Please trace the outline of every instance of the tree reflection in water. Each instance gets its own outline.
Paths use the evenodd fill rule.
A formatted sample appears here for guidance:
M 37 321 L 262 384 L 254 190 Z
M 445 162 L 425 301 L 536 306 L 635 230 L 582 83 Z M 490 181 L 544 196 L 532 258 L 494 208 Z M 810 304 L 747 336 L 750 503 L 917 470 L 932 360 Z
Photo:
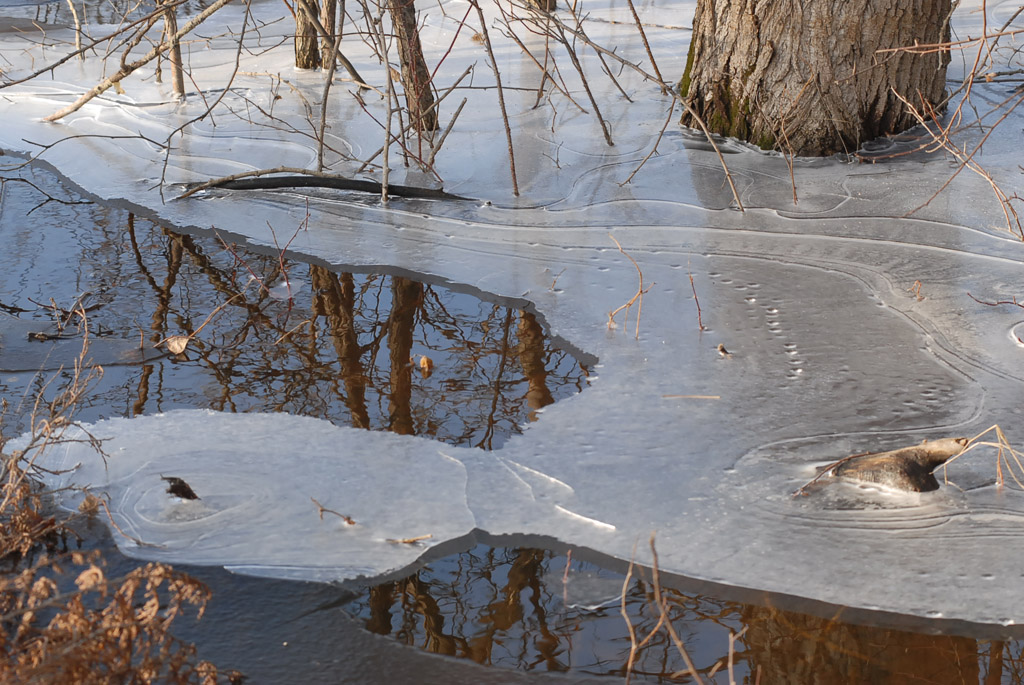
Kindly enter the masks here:
M 344 607 L 371 631 L 432 652 L 511 669 L 585 673 L 623 677 L 630 649 L 629 636 L 617 597 L 592 609 L 565 599 L 563 577 L 571 588 L 577 577 L 603 579 L 602 591 L 621 587 L 624 576 L 586 562 L 568 561 L 566 556 L 543 549 L 477 546 L 473 550 L 434 561 L 406 578 L 372 587 Z M 748 605 L 662 587 L 669 615 L 702 677 L 714 682 L 728 683 L 729 636 L 745 630 L 735 643 L 734 673 L 738 683 L 981 683 L 1022 682 L 1022 641 L 1001 642 L 946 635 L 933 635 L 844 623 L 841 617 L 823 618 L 766 606 Z M 686 665 L 663 628 L 640 651 L 631 671 L 634 681 L 691 682 Z M 657 628 L 659 618 L 648 571 L 636 569 L 626 593 L 626 608 L 639 640 Z
M 538 409 L 586 387 L 588 370 L 569 353 L 553 345 L 533 314 L 399 276 L 348 273 L 223 245 L 211 238 L 203 239 L 152 227 L 129 216 L 125 233 L 130 250 L 102 289 L 104 302 L 91 313 L 91 323 L 111 335 L 137 338 L 145 320 L 147 344 L 155 344 L 169 336 L 193 333 L 217 306 L 227 303 L 190 343 L 184 355 L 120 371 L 120 399 L 93 399 L 127 406 L 131 415 L 185 407 L 203 407 L 232 412 L 279 411 L 316 417 L 356 427 L 430 436 L 451 444 L 496 448 L 538 416 Z M 422 355 L 432 360 L 429 370 L 417 364 Z

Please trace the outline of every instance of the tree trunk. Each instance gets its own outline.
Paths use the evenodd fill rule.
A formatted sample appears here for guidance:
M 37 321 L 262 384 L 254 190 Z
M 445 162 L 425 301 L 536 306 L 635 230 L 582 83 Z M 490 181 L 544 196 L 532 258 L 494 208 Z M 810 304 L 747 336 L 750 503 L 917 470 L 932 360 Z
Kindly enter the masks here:
M 322 4 L 320 14 L 320 22 L 332 38 L 336 37 L 339 29 L 337 19 L 338 13 L 337 0 L 322 0 Z M 336 59 L 333 40 L 329 40 L 322 36 L 320 43 L 322 66 L 326 69 Z M 343 18 L 344 7 L 342 4 L 342 16 Z
M 948 41 L 950 0 L 698 0 L 689 55 L 680 87 L 684 100 L 714 132 L 754 143 L 763 149 L 775 149 L 802 155 L 822 155 L 856 150 L 862 142 L 909 128 L 917 122 L 893 93 L 898 92 L 920 108 L 922 99 L 930 106 L 940 107 L 944 97 L 948 53 L 934 51 L 916 55 L 905 52 L 878 52 L 887 49 Z M 681 123 L 696 126 L 693 116 L 686 112 Z
M 437 111 L 433 109 L 434 101 L 429 71 L 427 68 L 417 30 L 414 0 L 388 0 L 388 5 L 397 39 L 402 70 L 402 80 L 409 115 L 415 129 L 420 132 L 433 131 L 438 128 Z
M 301 8 L 296 4 L 296 31 L 294 44 L 295 52 L 295 67 L 306 69 L 314 69 L 321 66 L 321 56 L 318 41 L 318 34 L 315 25 Z M 309 0 L 311 6 L 318 9 L 318 3 L 314 0 Z
M 175 7 L 169 7 L 164 14 L 164 41 L 170 42 L 170 48 L 168 52 L 168 59 L 170 63 L 172 78 L 172 88 L 174 95 L 181 99 L 185 99 L 183 68 L 180 41 L 175 37 L 178 31 Z M 159 4 L 169 4 L 163 1 Z

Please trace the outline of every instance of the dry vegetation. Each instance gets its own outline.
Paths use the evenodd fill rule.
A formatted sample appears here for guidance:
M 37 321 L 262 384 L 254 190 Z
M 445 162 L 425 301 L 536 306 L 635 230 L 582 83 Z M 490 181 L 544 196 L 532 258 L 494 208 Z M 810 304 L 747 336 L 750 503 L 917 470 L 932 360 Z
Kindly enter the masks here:
M 40 478 L 45 469 L 36 463 L 44 452 L 70 440 L 85 440 L 100 448 L 99 442 L 74 422 L 75 408 L 103 370 L 87 362 L 88 340 L 84 312 L 77 313 L 82 322 L 83 351 L 67 376 L 56 374 L 33 401 L 28 437 L 11 450 L 11 439 L 0 422 L 0 456 L 3 468 L 0 507 L 0 555 L 4 567 L 0 576 L 0 643 L 5 657 L 0 660 L 0 682 L 11 683 L 208 683 L 241 681 L 238 673 L 221 673 L 212 664 L 197 660 L 195 647 L 176 638 L 170 631 L 177 617 L 191 613 L 201 617 L 210 595 L 206 585 L 164 564 L 148 563 L 118 577 L 109 576 L 98 551 L 77 551 L 68 547 L 79 541 L 75 528 L 79 518 L 109 515 L 105 501 L 88 494 L 79 514 L 58 512 Z M 4 400 L 4 417 L 27 408 L 10 406 Z

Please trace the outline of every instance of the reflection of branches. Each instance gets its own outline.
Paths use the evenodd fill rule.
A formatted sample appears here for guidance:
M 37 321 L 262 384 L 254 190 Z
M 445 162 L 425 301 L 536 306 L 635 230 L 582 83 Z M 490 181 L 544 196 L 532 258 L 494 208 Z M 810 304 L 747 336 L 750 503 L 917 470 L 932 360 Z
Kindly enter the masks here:
M 226 302 L 212 321 L 189 341 L 189 359 L 158 361 L 133 373 L 129 382 L 113 384 L 126 392 L 124 410 L 139 413 L 185 404 L 238 411 L 287 411 L 379 431 L 399 425 L 453 444 L 473 445 L 483 441 L 495 448 L 529 422 L 536 407 L 585 388 L 587 374 L 571 354 L 552 345 L 537 319 L 436 286 L 424 286 L 406 278 L 411 289 L 423 289 L 412 319 L 401 324 L 401 288 L 396 302 L 394 278 L 378 274 L 354 275 L 282 260 L 281 249 L 255 255 L 240 244 L 223 250 L 216 240 L 176 234 L 131 217 L 121 236 L 110 236 L 125 246 L 120 263 L 103 267 L 118 287 L 105 290 L 105 306 L 94 315 L 116 336 L 139 339 L 136 321 L 145 320 L 146 337 L 154 342 L 176 332 L 193 333 L 214 308 Z M 250 284 L 255 278 L 269 286 L 284 273 L 287 268 L 293 299 L 289 321 L 289 304 Z M 436 362 L 429 379 L 409 365 L 409 354 L 425 354 Z M 392 354 L 395 359 L 394 376 L 399 394 L 392 393 Z M 89 255 L 101 252 L 91 245 L 83 247 Z M 296 321 L 310 322 L 296 329 Z
M 55 197 L 27 179 L 16 177 L 0 177 L 0 194 L 5 189 L 7 183 L 24 183 L 35 190 L 46 198 L 35 206 L 24 215 L 27 216 L 51 202 L 66 205 L 92 204 L 92 201 L 80 200 L 66 200 Z
M 482 546 L 435 563 L 405 579 L 377 586 L 348 608 L 363 619 L 368 630 L 434 651 L 442 651 L 483 664 L 513 666 L 523 670 L 578 671 L 630 677 L 643 674 L 670 681 L 689 674 L 697 683 L 730 663 L 727 641 L 723 639 L 718 661 L 690 672 L 669 637 L 665 624 L 672 621 L 681 640 L 687 625 L 716 627 L 715 633 L 735 634 L 741 606 L 690 595 L 659 585 L 664 615 L 654 605 L 655 585 L 638 578 L 639 570 L 626 575 L 620 608 L 627 622 L 611 611 L 579 609 L 566 603 L 564 592 L 575 582 L 576 574 L 601 577 L 614 575 L 585 562 L 559 557 L 546 550 L 526 548 L 492 548 Z M 648 637 L 628 661 L 624 650 L 591 655 L 577 645 L 582 636 L 601 635 L 603 644 L 620 645 L 628 639 L 626 626 L 634 627 L 637 633 Z M 744 652 L 733 652 L 733 664 L 750 657 Z M 614 585 L 618 579 L 605 577 Z
M 497 369 L 497 373 L 493 383 L 493 388 L 490 411 L 487 417 L 484 434 L 476 446 L 487 449 L 491 448 L 499 399 L 501 394 L 509 349 L 511 322 L 512 324 L 513 313 L 512 309 L 506 309 L 502 330 L 502 336 L 500 346 L 500 354 Z

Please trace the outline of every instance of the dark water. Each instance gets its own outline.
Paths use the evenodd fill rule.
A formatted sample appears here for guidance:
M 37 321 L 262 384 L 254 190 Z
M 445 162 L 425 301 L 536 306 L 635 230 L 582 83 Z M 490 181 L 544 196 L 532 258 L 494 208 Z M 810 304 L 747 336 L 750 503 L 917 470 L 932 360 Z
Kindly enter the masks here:
M 82 313 L 90 331 L 89 357 L 106 371 L 85 402 L 80 417 L 129 416 L 195 407 L 234 412 L 271 411 L 310 416 L 360 428 L 430 436 L 449 444 L 496 448 L 538 416 L 545 405 L 581 391 L 587 384 L 587 366 L 549 340 L 534 314 L 398 275 L 346 272 L 294 261 L 278 253 L 254 253 L 214 235 L 198 237 L 172 232 L 124 212 L 93 206 L 77 206 L 79 225 L 68 227 L 67 206 L 51 203 L 26 216 L 16 217 L 14 207 L 33 207 L 33 188 L 9 182 L 4 189 L 3 242 L 14 247 L 0 256 L 0 344 L 0 390 L 7 398 L 30 398 L 59 367 L 69 368 L 83 347 Z M 171 354 L 165 341 L 170 337 L 192 335 L 183 354 Z
M 429 435 L 449 443 L 494 448 L 542 415 L 543 406 L 586 389 L 589 365 L 551 340 L 526 303 L 492 302 L 405 274 L 345 270 L 297 261 L 285 252 L 248 250 L 225 236 L 180 234 L 116 209 L 77 202 L 82 200 L 41 171 L 0 172 L 30 180 L 54 198 L 20 181 L 5 180 L 0 197 L 0 394 L 10 404 L 2 428 L 10 436 L 25 428 L 34 397 L 60 384 L 83 346 L 82 312 L 88 321 L 90 355 L 105 372 L 81 404 L 82 421 L 199 406 L 224 411 L 284 411 L 369 429 Z M 566 673 L 571 681 L 617 681 L 624 676 L 631 646 L 629 624 L 639 646 L 631 669 L 634 678 L 662 682 L 691 681 L 683 656 L 660 622 L 650 570 L 636 570 L 625 585 L 624 618 L 621 598 L 626 564 L 542 540 L 489 539 L 482 535 L 433 549 L 423 565 L 375 585 L 334 586 L 239 577 L 217 569 L 188 569 L 210 584 L 215 598 L 200 624 L 181 624 L 181 636 L 197 641 L 201 657 L 246 673 L 255 682 L 533 682 Z M 856 615 L 818 605 L 809 614 L 792 611 L 794 602 L 666 577 L 661 588 L 665 610 L 701 677 L 724 683 L 731 680 L 750 683 L 917 682 L 1020 683 L 1022 642 L 947 623 L 918 623 L 911 631 L 896 617 Z M 92 543 L 103 546 L 113 567 L 131 566 L 97 529 Z M 161 340 L 191 334 L 185 353 L 172 355 Z
M 659 682 L 691 681 L 686 662 L 665 629 L 657 627 L 660 617 L 650 570 L 635 568 L 621 597 L 626 569 L 613 570 L 571 554 L 537 548 L 480 546 L 429 564 L 407 577 L 370 588 L 343 606 L 368 630 L 421 649 L 520 671 L 580 673 L 624 677 L 631 639 L 622 610 L 626 611 L 638 642 L 654 637 L 636 653 L 632 675 Z M 773 605 L 780 600 L 761 596 L 756 604 L 724 600 L 684 579 L 661 579 L 661 592 L 667 614 L 700 675 L 714 682 L 729 682 L 728 665 L 731 661 L 737 683 L 981 683 L 1022 682 L 1021 640 L 1004 641 L 875 627 L 847 621 L 842 608 L 825 615 L 798 613 Z

